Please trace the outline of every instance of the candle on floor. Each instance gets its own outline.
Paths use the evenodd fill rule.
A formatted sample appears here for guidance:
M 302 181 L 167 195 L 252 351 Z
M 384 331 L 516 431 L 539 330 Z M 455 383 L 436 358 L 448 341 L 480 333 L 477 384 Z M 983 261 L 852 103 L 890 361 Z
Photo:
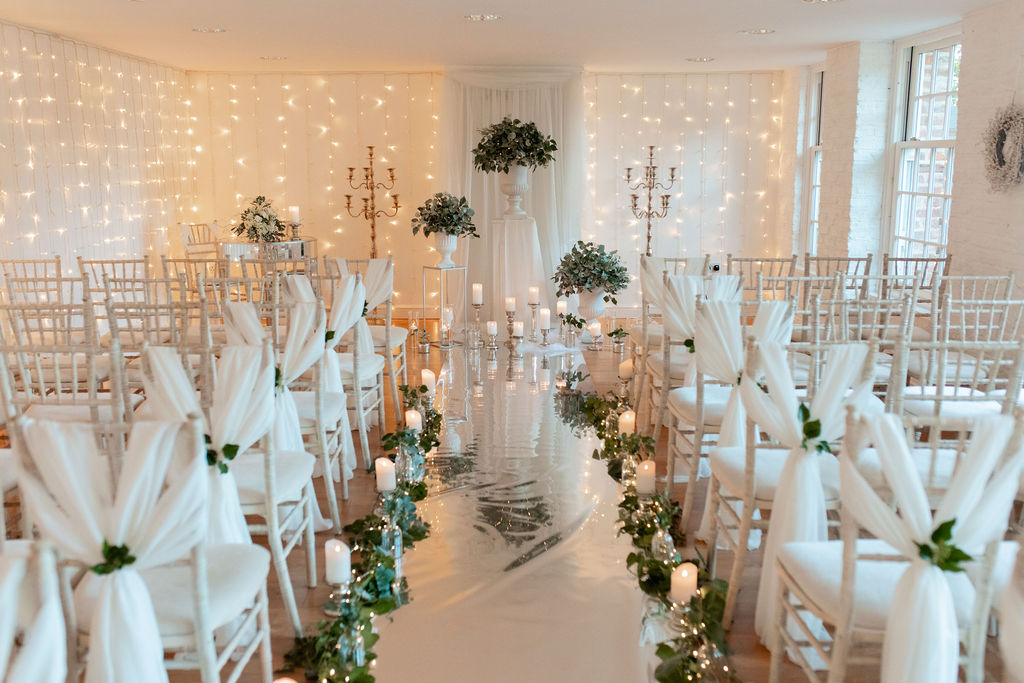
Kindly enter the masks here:
M 567 310 L 568 302 L 565 300 L 559 300 L 556 304 L 556 311 L 557 315 L 562 316 L 567 315 Z
M 337 539 L 331 539 L 325 542 L 325 551 L 326 583 L 333 585 L 348 584 L 351 579 L 351 552 L 349 546 Z
M 377 490 L 382 492 L 394 490 L 396 487 L 396 473 L 394 463 L 386 457 L 378 457 L 375 461 L 376 485 Z
M 472 283 L 472 305 L 482 305 L 483 301 L 483 283 Z
M 282 678 L 274 679 L 273 683 L 297 683 L 294 678 L 287 677 Z
M 427 393 L 431 394 L 435 393 L 436 387 L 436 374 L 431 370 L 425 368 L 421 370 L 421 385 L 425 385 L 427 389 Z
M 618 420 L 618 431 L 620 435 L 630 435 L 635 432 L 636 414 L 634 410 L 628 410 L 619 415 Z
M 508 313 L 514 313 L 516 310 L 516 297 L 511 296 L 509 297 L 505 297 L 505 311 Z
M 697 568 L 695 564 L 687 562 L 680 565 L 673 570 L 671 576 L 671 584 L 669 596 L 672 601 L 677 604 L 687 604 L 690 600 L 697 592 Z
M 289 206 L 289 211 L 291 219 L 291 224 L 300 224 L 300 206 Z
M 539 312 L 539 328 L 542 330 L 547 330 L 551 329 L 551 312 L 549 308 L 541 308 Z
M 643 460 L 638 468 L 636 476 L 636 490 L 639 495 L 653 495 L 655 492 L 655 482 L 656 466 L 654 460 Z
M 405 411 L 405 415 L 406 429 L 418 432 L 422 429 L 422 414 L 417 410 L 411 409 Z
M 492 320 L 493 321 L 487 321 L 486 326 L 487 334 L 492 336 L 496 336 L 498 332 L 497 322 Z
M 529 296 L 529 304 L 540 304 L 540 294 L 538 286 L 530 286 L 528 290 Z
M 523 321 L 513 321 L 513 337 L 522 337 L 524 330 L 524 325 Z

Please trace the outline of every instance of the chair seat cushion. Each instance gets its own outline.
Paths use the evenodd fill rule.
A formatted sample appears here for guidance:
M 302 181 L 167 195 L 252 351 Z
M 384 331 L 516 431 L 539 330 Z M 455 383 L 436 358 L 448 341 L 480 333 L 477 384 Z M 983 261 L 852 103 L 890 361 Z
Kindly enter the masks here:
M 323 392 L 323 420 L 328 429 L 337 424 L 347 408 L 347 395 L 339 392 Z M 300 421 L 314 421 L 316 417 L 316 391 L 292 391 L 291 394 L 295 402 Z
M 51 403 L 34 403 L 27 408 L 25 415 L 30 418 L 48 420 L 60 422 L 91 422 L 93 418 L 89 405 L 69 403 L 65 404 Z M 112 415 L 110 403 L 97 406 L 99 420 L 104 422 L 121 421 L 120 417 L 116 418 Z M 143 400 L 143 396 L 136 394 L 129 394 L 130 410 L 134 410 Z M 98 394 L 99 400 L 106 400 L 103 393 Z
M 266 582 L 270 564 L 270 553 L 265 548 L 251 544 L 226 544 L 207 547 L 207 563 L 208 607 L 211 627 L 216 628 L 227 624 L 253 603 L 259 590 Z M 194 604 L 192 567 L 187 565 L 167 565 L 144 570 L 140 573 L 150 592 L 161 637 L 187 637 L 194 629 Z M 79 615 L 79 628 L 87 634 L 96 597 L 97 582 L 92 579 L 94 575 L 88 573 L 75 590 L 74 599 Z
M 735 497 L 742 497 L 744 490 L 746 451 L 744 446 L 712 448 L 709 454 L 712 473 L 729 494 Z M 754 489 L 754 496 L 756 500 L 770 501 L 774 499 L 780 476 L 789 451 L 784 449 L 766 448 L 757 448 L 755 452 Z M 823 453 L 817 456 L 820 460 L 823 483 L 827 500 L 838 500 L 839 476 L 838 460 L 830 454 Z
M 0 449 L 0 493 L 6 492 L 14 487 L 17 483 L 17 475 L 18 467 L 16 457 L 14 452 L 11 448 Z
M 670 378 L 675 381 L 684 381 L 685 377 L 686 371 L 690 366 L 693 355 L 684 348 L 673 352 L 670 362 L 671 368 Z M 647 364 L 648 371 L 652 373 L 656 379 L 660 379 L 663 375 L 664 361 L 664 357 L 661 353 L 653 354 L 648 355 Z
M 727 386 L 707 384 L 704 386 L 703 409 L 703 421 L 704 425 L 718 426 L 722 424 L 726 405 L 731 389 Z M 698 418 L 697 401 L 697 387 L 680 387 L 669 392 L 668 401 L 668 408 L 674 416 L 688 424 L 695 425 Z
M 943 387 L 942 396 L 954 399 L 974 399 L 942 401 L 939 412 L 942 417 L 959 418 L 972 418 L 988 415 L 998 414 L 1001 410 L 1001 400 L 985 400 L 990 396 L 983 392 L 967 387 Z M 932 386 L 912 386 L 904 388 L 904 413 L 917 417 L 935 415 L 937 388 Z
M 364 386 L 374 381 L 377 375 L 384 371 L 385 361 L 383 356 L 376 354 L 369 356 L 361 353 L 359 361 L 359 382 Z M 338 353 L 340 371 L 343 381 L 350 386 L 354 368 L 353 353 Z
M 978 365 L 978 359 L 968 354 L 956 351 L 947 351 L 946 357 L 944 377 L 947 383 L 957 378 L 965 382 L 973 381 L 973 377 Z M 907 370 L 910 377 L 916 380 L 921 381 L 928 371 L 936 375 L 939 371 L 938 352 L 929 364 L 929 353 L 922 351 L 910 351 L 907 360 Z M 979 380 L 987 378 L 986 368 L 982 367 L 978 373 Z M 932 381 L 938 380 L 933 376 Z
M 785 544 L 779 552 L 778 559 L 811 601 L 824 613 L 837 619 L 840 608 L 840 589 L 842 578 L 842 541 L 794 542 Z M 857 630 L 883 632 L 898 580 L 909 565 L 907 561 L 858 560 L 855 573 L 853 624 Z M 975 592 L 968 575 L 979 571 L 978 562 L 968 564 L 967 573 L 946 573 L 952 592 L 958 620 L 961 624 L 969 623 Z M 993 577 L 993 591 L 998 596 L 1006 588 L 1017 543 L 1005 542 L 1000 545 Z M 878 539 L 862 539 L 857 541 L 858 554 L 899 555 L 892 547 Z
M 660 348 L 664 334 L 664 326 L 658 323 L 649 323 L 647 332 L 648 336 L 648 342 L 647 346 L 653 349 Z M 638 323 L 631 327 L 628 333 L 629 341 L 635 346 L 640 347 L 644 347 L 643 328 L 642 324 Z
M 299 498 L 306 483 L 310 481 L 316 461 L 314 456 L 306 452 L 286 451 L 277 451 L 275 455 L 274 466 L 277 497 L 279 501 L 291 501 Z M 252 505 L 265 503 L 266 497 L 264 455 L 260 452 L 249 452 L 236 457 L 230 465 L 230 470 L 234 474 L 239 492 L 239 498 L 242 505 Z
M 931 450 L 927 448 L 914 448 L 911 453 L 912 460 L 921 479 L 927 486 L 942 490 L 947 488 L 956 465 L 957 453 L 956 449 L 950 448 L 936 448 L 933 459 Z M 887 489 L 888 487 L 884 479 L 880 460 L 875 448 L 866 448 L 859 453 L 858 469 L 872 487 L 878 489 Z
M 408 336 L 408 330 L 405 328 L 391 325 L 390 330 L 390 342 L 393 347 L 404 345 Z M 376 349 L 382 350 L 385 343 L 385 326 L 381 325 L 370 325 L 371 338 Z
M 990 396 L 1001 402 L 1006 395 L 1006 391 L 1007 390 L 1003 389 L 993 391 L 988 394 Z M 1016 404 L 1019 406 L 1024 406 L 1024 389 L 1021 389 L 1018 393 Z

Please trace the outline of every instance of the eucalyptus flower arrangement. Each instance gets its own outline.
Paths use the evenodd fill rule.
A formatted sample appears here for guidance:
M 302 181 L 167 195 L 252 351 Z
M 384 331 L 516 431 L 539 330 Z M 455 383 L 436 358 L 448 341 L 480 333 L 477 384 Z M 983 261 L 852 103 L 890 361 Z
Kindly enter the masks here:
M 417 234 L 422 230 L 425 237 L 433 233 L 440 233 L 462 237 L 480 237 L 472 220 L 475 211 L 469 207 L 466 197 L 456 197 L 450 193 L 439 192 L 426 200 L 417 210 L 416 214 L 411 221 L 413 235 Z
M 486 173 L 495 172 L 508 173 L 512 166 L 521 166 L 530 168 L 545 167 L 554 159 L 553 152 L 557 151 L 557 146 L 553 138 L 540 132 L 534 122 L 525 122 L 505 116 L 502 121 L 481 130 L 482 138 L 473 150 L 475 168 Z
M 276 211 L 269 200 L 262 195 L 258 195 L 241 215 L 239 223 L 231 229 L 236 236 L 243 236 L 251 242 L 278 242 L 285 236 L 285 223 L 278 218 Z
M 557 296 L 561 297 L 576 293 L 593 291 L 603 289 L 605 302 L 617 303 L 614 295 L 628 285 L 628 271 L 616 251 L 606 251 L 605 245 L 597 245 L 591 242 L 578 241 L 569 252 L 563 256 L 552 280 L 557 284 Z

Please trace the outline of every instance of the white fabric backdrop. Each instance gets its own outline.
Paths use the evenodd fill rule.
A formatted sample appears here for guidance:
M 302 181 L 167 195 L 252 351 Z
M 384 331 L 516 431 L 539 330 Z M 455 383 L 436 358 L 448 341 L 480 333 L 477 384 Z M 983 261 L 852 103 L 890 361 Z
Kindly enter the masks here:
M 541 132 L 553 136 L 558 146 L 553 163 L 530 174 L 530 189 L 523 201 L 523 209 L 536 220 L 546 276 L 547 299 L 554 300 L 554 287 L 550 279 L 562 255 L 580 235 L 580 219 L 583 202 L 584 152 L 583 104 L 581 74 L 578 70 L 562 69 L 527 71 L 450 69 L 445 76 L 442 105 L 444 190 L 467 197 L 476 214 L 474 219 L 482 238 L 469 240 L 468 254 L 463 243 L 455 256 L 457 263 L 470 265 L 470 281 L 484 282 L 484 319 L 501 319 L 503 309 L 495 278 L 501 272 L 499 246 L 489 229 L 491 220 L 501 216 L 505 205 L 496 174 L 484 174 L 473 168 L 471 151 L 480 140 L 480 130 L 509 116 L 536 123 Z

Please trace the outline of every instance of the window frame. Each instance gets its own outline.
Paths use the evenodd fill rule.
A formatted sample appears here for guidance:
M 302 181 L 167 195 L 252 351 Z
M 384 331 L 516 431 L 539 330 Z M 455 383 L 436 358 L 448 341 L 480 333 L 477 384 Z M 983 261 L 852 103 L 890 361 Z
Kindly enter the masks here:
M 817 235 L 811 236 L 812 223 L 816 234 L 819 221 L 811 218 L 814 207 L 814 189 L 818 187 L 818 218 L 820 218 L 820 201 L 821 185 L 814 182 L 816 165 L 822 153 L 822 122 L 825 69 L 823 62 L 810 67 L 810 77 L 807 84 L 805 99 L 804 146 L 803 175 L 804 179 L 801 216 L 798 243 L 799 253 L 816 253 Z

